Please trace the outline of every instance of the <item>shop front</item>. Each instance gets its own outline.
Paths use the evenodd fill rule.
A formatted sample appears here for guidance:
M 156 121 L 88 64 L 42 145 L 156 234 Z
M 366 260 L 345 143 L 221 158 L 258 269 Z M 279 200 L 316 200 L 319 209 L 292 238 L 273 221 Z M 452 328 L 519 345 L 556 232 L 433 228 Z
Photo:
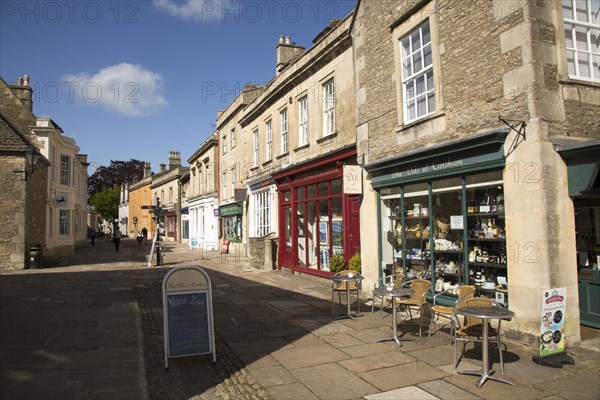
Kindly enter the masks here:
M 221 233 L 222 239 L 231 243 L 242 243 L 243 236 L 242 232 L 243 224 L 242 226 L 243 218 L 243 202 L 236 202 L 225 205 L 221 205 L 219 209 Z
M 580 324 L 600 329 L 600 190 L 600 145 L 571 148 L 559 152 L 568 166 L 569 194 L 573 201 L 575 218 L 578 281 L 580 318 Z
M 177 213 L 174 211 L 167 211 L 165 214 L 165 223 L 166 233 L 165 240 L 172 241 L 177 241 Z
M 459 285 L 475 285 L 480 295 L 492 298 L 501 303 L 508 304 L 508 264 L 503 172 L 505 166 L 504 147 L 507 131 L 498 131 L 483 135 L 408 154 L 400 158 L 374 163 L 364 167 L 371 176 L 371 186 L 377 191 L 381 265 L 380 276 L 394 272 L 406 274 L 407 279 L 421 278 L 431 281 L 431 295 Z M 457 298 L 441 296 L 441 303 L 452 304 Z
M 335 254 L 341 254 L 347 260 L 360 250 L 360 220 L 359 216 L 360 194 L 344 192 L 344 165 L 356 165 L 356 149 L 346 149 L 335 154 L 305 163 L 275 174 L 273 178 L 277 184 L 279 225 L 278 267 L 318 276 L 328 277 L 332 274 L 329 269 L 329 259 Z

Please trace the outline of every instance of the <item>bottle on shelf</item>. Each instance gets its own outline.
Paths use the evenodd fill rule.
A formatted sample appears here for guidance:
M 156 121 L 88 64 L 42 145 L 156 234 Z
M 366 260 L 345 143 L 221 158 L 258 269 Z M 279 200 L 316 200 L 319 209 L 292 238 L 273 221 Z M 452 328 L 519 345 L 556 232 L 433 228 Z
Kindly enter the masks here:
M 497 203 L 496 198 L 497 197 L 493 196 L 491 198 L 490 212 L 495 213 L 497 212 Z
M 479 203 L 477 199 L 478 198 L 474 198 L 473 203 L 473 213 L 479 213 Z

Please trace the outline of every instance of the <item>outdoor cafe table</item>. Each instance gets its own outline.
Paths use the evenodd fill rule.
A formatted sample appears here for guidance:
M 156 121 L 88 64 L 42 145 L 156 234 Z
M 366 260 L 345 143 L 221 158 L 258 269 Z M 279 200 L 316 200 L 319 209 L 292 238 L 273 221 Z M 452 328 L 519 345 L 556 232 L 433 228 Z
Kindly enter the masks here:
M 483 371 L 459 371 L 460 374 L 465 374 L 481 376 L 477 384 L 480 389 L 487 379 L 489 379 L 513 385 L 513 383 L 504 379 L 491 375 L 495 371 L 489 369 L 488 338 L 488 330 L 489 320 L 494 319 L 509 319 L 514 317 L 515 313 L 505 308 L 497 307 L 463 307 L 456 310 L 457 314 L 467 317 L 479 318 L 483 320 L 482 327 L 482 349 Z
M 346 293 L 347 313 L 343 315 L 338 318 L 339 319 L 349 318 L 355 321 L 357 320 L 354 317 L 351 312 L 350 299 L 350 282 L 354 282 L 357 284 L 365 278 L 359 274 L 354 274 L 353 276 L 341 275 L 334 275 L 331 279 L 334 283 L 339 283 L 346 282 Z M 357 304 L 359 301 L 357 298 Z M 360 304 L 357 305 L 360 307 Z
M 401 341 L 404 340 L 413 340 L 415 339 L 401 338 L 398 337 L 397 324 L 397 307 L 395 303 L 395 297 L 402 297 L 409 296 L 415 291 L 410 288 L 396 288 L 392 291 L 388 291 L 385 287 L 382 288 L 378 288 L 373 290 L 373 295 L 380 296 L 386 296 L 392 298 L 392 318 L 393 336 L 375 340 L 375 342 L 391 341 L 393 340 L 399 345 L 397 346 L 402 346 Z

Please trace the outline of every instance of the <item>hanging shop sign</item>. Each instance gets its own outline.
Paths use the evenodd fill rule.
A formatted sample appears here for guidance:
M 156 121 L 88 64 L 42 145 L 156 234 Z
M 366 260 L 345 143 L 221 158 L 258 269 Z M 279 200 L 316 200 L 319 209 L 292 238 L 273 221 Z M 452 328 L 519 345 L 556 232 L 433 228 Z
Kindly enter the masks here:
M 343 165 L 343 190 L 344 194 L 362 194 L 362 168 L 357 165 Z
M 209 277 L 202 268 L 195 266 L 181 266 L 171 270 L 163 279 L 163 313 L 165 368 L 168 369 L 168 358 L 188 356 L 213 353 L 213 363 L 216 363 L 216 356 L 211 282 Z
M 245 201 L 247 194 L 247 189 L 235 189 L 234 192 L 234 200 L 237 201 Z

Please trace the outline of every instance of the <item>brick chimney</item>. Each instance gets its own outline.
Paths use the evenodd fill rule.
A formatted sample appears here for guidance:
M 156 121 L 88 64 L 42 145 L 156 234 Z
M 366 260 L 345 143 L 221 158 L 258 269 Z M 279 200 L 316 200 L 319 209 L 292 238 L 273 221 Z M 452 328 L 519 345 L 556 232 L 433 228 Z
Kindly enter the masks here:
M 168 169 L 170 170 L 178 167 L 182 165 L 181 164 L 180 152 L 175 151 L 171 151 L 169 152 L 168 163 Z
M 151 176 L 151 167 L 150 162 L 145 162 L 144 164 L 143 179 L 147 178 Z
M 289 36 L 280 36 L 278 44 L 276 48 L 277 56 L 276 75 L 278 75 L 287 65 L 292 59 L 300 55 L 304 52 L 305 48 L 300 46 L 295 45 L 295 43 L 292 43 Z
M 23 78 L 19 77 L 16 84 L 10 85 L 9 86 L 13 92 L 19 99 L 23 104 L 23 105 L 31 111 L 33 111 L 32 96 L 32 90 L 29 84 L 30 76 L 25 74 Z
M 165 172 L 166 170 L 166 164 L 162 163 L 160 165 L 159 163 L 160 171 L 161 172 Z

